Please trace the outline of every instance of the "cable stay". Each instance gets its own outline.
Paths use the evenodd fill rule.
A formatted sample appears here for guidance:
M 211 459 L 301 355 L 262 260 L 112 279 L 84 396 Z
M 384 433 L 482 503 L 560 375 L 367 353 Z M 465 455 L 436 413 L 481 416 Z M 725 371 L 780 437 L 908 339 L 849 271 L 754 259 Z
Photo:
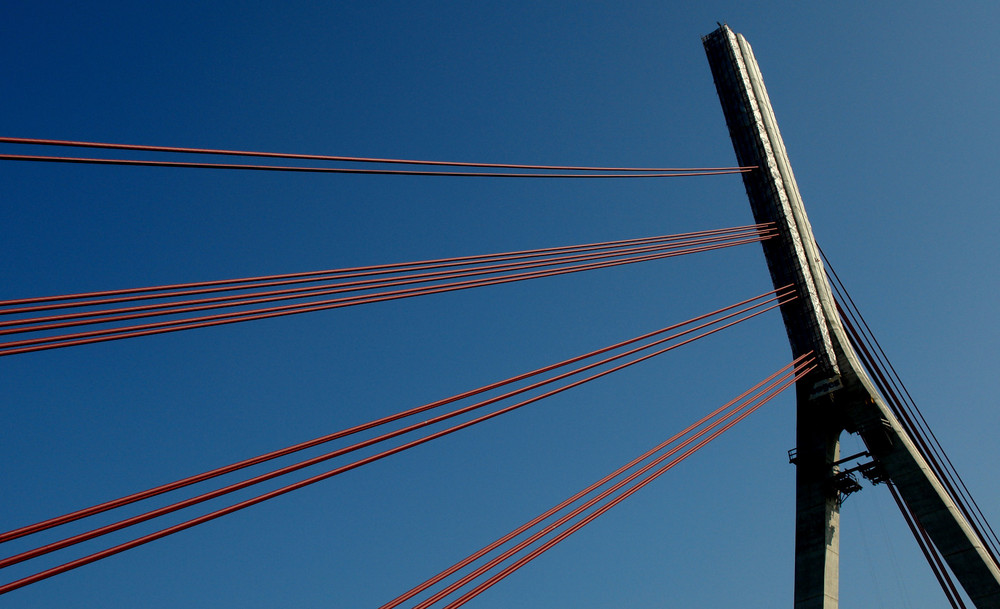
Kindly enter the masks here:
M 304 154 L 106 143 L 49 139 L 0 137 L 0 144 L 31 145 L 196 155 L 209 155 L 245 158 L 264 158 L 352 163 L 453 167 L 471 169 L 515 169 L 519 172 L 445 171 L 434 171 L 407 169 L 361 169 L 350 167 L 295 166 L 128 159 L 117 159 L 39 155 L 0 154 L 0 160 L 18 161 L 185 168 L 359 174 L 391 175 L 517 178 L 657 178 L 703 176 L 745 173 L 757 167 L 705 167 L 671 168 L 605 167 L 589 166 L 482 163 Z M 537 171 L 574 172 L 570 173 L 537 173 Z
M 462 162 L 362 157 L 324 155 L 214 149 L 123 144 L 47 139 L 0 137 L 0 144 L 20 144 L 138 151 L 251 157 L 350 162 L 398 164 L 481 168 L 531 169 L 542 170 L 575 171 L 667 172 L 712 171 L 722 170 L 753 169 L 749 167 L 638 168 L 634 167 L 537 165 Z
M 400 439 L 377 453 L 313 474 L 281 487 L 198 516 L 0 586 L 2 594 L 150 542 L 346 472 L 504 414 L 642 362 L 768 312 L 797 297 L 789 288 L 766 293 L 688 320 L 517 376 L 308 441 L 61 516 L 0 534 L 0 542 L 8 542 L 151 498 L 385 425 L 450 404 L 506 388 L 504 392 L 353 443 L 219 488 L 182 499 L 112 523 L 0 559 L 0 568 L 8 567 L 248 488 L 254 485 L 315 466 L 377 444 L 385 447 L 388 441 Z M 424 435 L 408 440 L 402 437 L 422 430 Z M 458 420 L 447 427 L 440 424 L 453 419 Z M 491 405 L 495 410 L 475 414 Z
M 173 296 L 210 293 L 215 291 L 238 290 L 246 288 L 242 284 L 256 283 L 260 286 L 282 285 L 333 278 L 356 277 L 400 272 L 404 270 L 420 270 L 460 266 L 475 263 L 540 257 L 549 254 L 597 250 L 663 241 L 665 242 L 756 229 L 771 228 L 770 223 L 676 234 L 667 236 L 639 238 L 580 245 L 545 248 L 503 253 L 457 257 L 409 262 L 241 278 L 123 289 L 30 298 L 1 300 L 0 307 L 53 302 L 100 297 L 127 295 L 129 297 L 90 302 L 65 303 L 5 310 L 0 309 L 0 314 L 22 313 L 70 307 L 125 302 L 166 296 L 163 292 L 199 288 L 191 291 L 175 292 Z
M 256 283 L 257 287 L 283 285 L 334 278 L 345 278 L 396 273 L 406 270 L 421 270 L 452 267 L 477 263 L 541 257 L 550 254 L 600 250 L 648 243 L 678 241 L 683 239 L 726 234 L 749 230 L 771 228 L 769 224 L 761 224 L 676 234 L 667 236 L 639 238 L 580 245 L 545 248 L 502 253 L 366 266 L 232 279 L 166 285 L 30 298 L 0 300 L 0 315 L 6 314 L 32 312 L 78 306 L 85 306 L 133 301 L 168 296 L 159 292 L 174 291 L 173 296 L 200 294 L 231 290 L 246 289 L 242 284 Z M 62 301 L 123 295 L 127 297 L 88 302 L 78 302 L 57 304 Z M 57 303 L 45 305 L 5 310 L 1 308 L 38 303 Z
M 758 409 L 814 368 L 812 355 L 804 355 L 676 434 L 521 526 L 382 606 L 378 609 L 393 609 L 421 594 L 491 553 L 496 551 L 592 494 L 598 493 L 481 565 L 415 605 L 412 609 L 427 609 L 478 580 L 478 584 L 448 605 L 449 609 L 459 607 L 523 566 L 659 477 Z M 490 577 L 483 579 L 491 571 L 501 567 L 505 562 L 509 563 Z M 527 549 L 526 554 L 512 561 Z M 596 492 L 610 483 L 604 491 Z
M 887 485 L 894 500 L 903 518 L 911 532 L 947 599 L 952 609 L 966 609 L 966 606 L 959 593 L 958 588 L 940 553 L 919 521 L 908 505 L 890 481 Z
M 946 453 L 865 320 L 828 259 L 821 250 L 835 296 L 837 309 L 850 341 L 862 364 L 893 414 L 913 441 L 916 448 L 941 482 L 946 492 L 962 514 L 990 558 L 1000 566 L 997 536 Z M 940 551 L 934 544 L 915 513 L 896 489 L 891 480 L 885 480 L 891 494 L 950 605 L 954 609 L 966 609 L 954 576 L 946 564 Z
M 33 333 L 47 333 L 39 337 L 8 339 L 0 343 L 0 356 L 290 315 L 448 292 L 637 263 L 726 248 L 772 238 L 776 234 L 770 225 L 754 225 L 673 235 L 458 258 L 235 279 L 0 301 L 0 316 L 18 316 L 0 320 L 0 337 Z M 54 331 L 96 325 L 98 329 L 55 335 Z M 122 324 L 158 316 L 162 321 Z M 193 314 L 224 309 L 228 311 L 199 316 Z M 143 305 L 111 306 L 142 301 Z M 76 310 L 54 314 L 48 312 L 66 309 Z M 332 298 L 324 297 L 350 293 L 354 295 Z M 291 301 L 297 303 L 262 306 Z
M 941 481 L 946 491 L 962 513 L 992 559 L 1000 566 L 1000 541 L 942 446 L 900 378 L 832 266 L 823 254 L 835 293 L 838 311 L 848 333 L 848 337 L 866 370 L 893 413 L 913 440 L 916 447 Z
M 901 401 L 886 378 L 885 372 L 880 368 L 855 328 L 850 321 L 845 321 L 845 327 L 852 343 L 866 369 L 893 412 L 910 436 L 921 455 L 934 471 L 948 494 L 962 513 L 992 559 L 1000 565 L 996 543 L 996 535 L 956 471 L 949 471 L 942 467 L 939 456 L 943 455 L 947 458 L 939 444 L 937 448 L 929 444 L 927 437 L 916 423 L 913 416 L 914 408 L 909 408 Z M 990 531 L 992 537 L 986 535 L 984 531 Z M 975 506 L 975 512 L 969 505 Z M 960 486 L 965 492 L 959 491 Z

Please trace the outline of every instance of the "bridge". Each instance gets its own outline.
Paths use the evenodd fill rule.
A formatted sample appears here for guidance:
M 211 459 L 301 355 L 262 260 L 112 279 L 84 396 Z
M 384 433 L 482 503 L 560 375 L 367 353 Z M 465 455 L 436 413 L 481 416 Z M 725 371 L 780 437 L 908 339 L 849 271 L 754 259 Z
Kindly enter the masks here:
M 808 383 L 809 391 L 807 391 L 805 395 L 805 399 L 808 400 L 823 399 L 831 395 L 836 395 L 836 392 L 830 393 L 824 393 L 820 392 L 822 395 L 813 395 L 817 388 L 816 379 L 810 379 Z M 820 380 L 828 380 L 835 379 L 838 375 L 842 377 L 844 373 L 838 369 L 832 371 L 828 369 L 824 371 L 824 377 Z M 699 235 L 698 238 L 702 240 L 709 239 L 714 239 L 718 236 L 711 236 Z M 735 234 L 737 239 L 747 236 L 745 233 L 732 233 Z M 835 380 L 825 389 L 830 389 L 836 387 L 836 380 Z M 797 462 L 801 463 L 802 456 L 797 452 L 795 458 L 796 458 Z M 828 368 L 831 367 L 833 357 L 826 365 Z M 837 347 L 842 350 L 845 348 L 843 344 L 841 344 Z M 805 401 L 802 397 L 802 393 L 800 391 L 800 401 Z M 839 499 L 842 497 L 838 494 L 834 499 Z M 841 495 L 846 495 L 846 493 L 841 490 Z M 788 314 L 786 312 L 786 322 L 788 318 Z M 850 387 L 850 383 L 846 383 L 849 389 Z M 861 381 L 855 380 L 853 382 L 859 382 Z M 15 355 L 21 355 L 20 353 Z M 766 230 L 766 227 L 763 228 Z M 798 466 L 801 468 L 801 465 Z M 878 412 L 882 412 L 881 410 Z M 832 345 L 832 338 L 831 341 Z

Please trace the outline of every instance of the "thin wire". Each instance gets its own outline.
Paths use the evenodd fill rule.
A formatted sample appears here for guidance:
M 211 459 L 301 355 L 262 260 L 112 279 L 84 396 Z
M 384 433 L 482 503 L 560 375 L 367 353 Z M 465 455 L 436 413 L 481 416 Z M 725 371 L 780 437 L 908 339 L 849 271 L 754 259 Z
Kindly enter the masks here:
M 579 174 L 561 173 L 508 173 L 486 172 L 462 172 L 374 169 L 363 169 L 340 167 L 312 167 L 210 163 L 98 158 L 0 154 L 0 160 L 16 161 L 67 163 L 130 166 L 185 168 L 272 171 L 320 173 L 427 176 L 509 178 L 660 178 L 705 176 L 746 173 L 753 170 L 748 168 L 668 173 Z
M 369 422 L 226 466 L 114 500 L 0 534 L 0 542 L 5 542 L 87 517 L 246 468 L 398 420 L 536 376 L 595 356 L 604 354 L 718 315 L 775 294 L 775 290 L 682 322 L 578 356 L 444 399 L 433 402 Z M 782 288 L 786 293 L 790 286 Z
M 866 530 L 865 523 L 867 519 L 867 515 L 859 513 L 856 521 L 862 543 L 865 561 L 872 567 L 875 565 L 870 544 L 874 536 L 869 534 Z M 867 569 L 871 582 L 872 588 L 875 592 L 877 602 L 876 607 L 883 609 L 886 607 L 882 594 L 883 587 L 881 584 L 877 569 L 873 568 Z M 842 517 L 840 524 L 842 530 L 846 530 L 846 523 Z M 862 451 L 851 451 L 852 455 Z
M 875 514 L 877 518 L 882 535 L 882 542 L 885 549 L 885 553 L 888 557 L 895 583 L 898 597 L 902 602 L 902 606 L 907 607 L 913 605 L 907 586 L 904 583 L 901 573 L 897 550 L 892 538 L 889 534 L 885 516 L 887 510 L 882 505 L 883 496 L 877 492 L 874 496 L 874 501 L 876 505 Z
M 507 164 L 417 160 L 283 153 L 228 150 L 105 143 L 48 139 L 0 137 L 0 143 L 93 148 L 157 152 L 196 154 L 314 160 L 345 162 L 375 163 L 486 168 L 497 168 L 572 171 L 616 171 L 639 172 L 666 172 L 745 169 L 752 167 L 682 168 L 650 168 L 571 166 Z

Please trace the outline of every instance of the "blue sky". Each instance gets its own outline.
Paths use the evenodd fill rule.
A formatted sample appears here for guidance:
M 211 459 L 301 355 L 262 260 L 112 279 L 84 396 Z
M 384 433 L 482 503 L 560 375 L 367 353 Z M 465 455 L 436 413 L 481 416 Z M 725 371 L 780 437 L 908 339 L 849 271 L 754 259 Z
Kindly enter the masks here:
M 753 44 L 816 235 L 992 523 L 1000 524 L 996 406 L 998 221 L 998 7 L 981 1 L 947 9 L 926 1 L 888 8 L 865 4 L 629 3 L 329 3 L 61 3 L 9 2 L 0 23 L 4 93 L 0 100 L 0 135 L 366 156 L 547 164 L 662 166 L 731 165 L 734 157 L 699 38 L 725 20 Z M 0 438 L 0 522 L 6 530 L 466 390 L 666 325 L 766 291 L 770 284 L 758 246 L 682 259 L 304 316 L 5 358 L 0 363 L 5 421 Z M 324 483 L 7 595 L 5 607 L 376 607 L 549 507 L 730 398 L 790 360 L 779 316 L 771 315 L 558 398 Z M 7 298 L 322 269 L 603 241 L 748 224 L 751 217 L 740 178 L 559 182 L 246 173 L 5 163 L 0 166 L 0 284 Z M 790 393 L 747 420 L 680 467 L 473 602 L 471 607 L 782 606 L 791 603 L 794 473 L 784 454 L 794 445 L 794 404 Z M 945 602 L 883 488 L 867 488 L 843 506 L 841 597 L 844 606 L 937 608 Z

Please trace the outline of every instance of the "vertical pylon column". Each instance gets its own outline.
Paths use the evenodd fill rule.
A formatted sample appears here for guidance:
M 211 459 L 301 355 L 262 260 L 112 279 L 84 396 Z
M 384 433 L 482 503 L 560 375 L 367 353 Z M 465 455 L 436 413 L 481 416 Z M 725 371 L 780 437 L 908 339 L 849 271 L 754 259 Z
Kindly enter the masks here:
M 816 400 L 809 400 L 808 385 L 798 385 L 797 389 L 796 464 L 796 509 L 795 532 L 794 609 L 837 609 L 839 596 L 840 508 L 838 494 L 831 486 L 830 481 L 836 473 L 836 463 L 839 459 L 839 440 L 842 430 L 836 419 L 829 416 L 827 408 L 817 408 Z

